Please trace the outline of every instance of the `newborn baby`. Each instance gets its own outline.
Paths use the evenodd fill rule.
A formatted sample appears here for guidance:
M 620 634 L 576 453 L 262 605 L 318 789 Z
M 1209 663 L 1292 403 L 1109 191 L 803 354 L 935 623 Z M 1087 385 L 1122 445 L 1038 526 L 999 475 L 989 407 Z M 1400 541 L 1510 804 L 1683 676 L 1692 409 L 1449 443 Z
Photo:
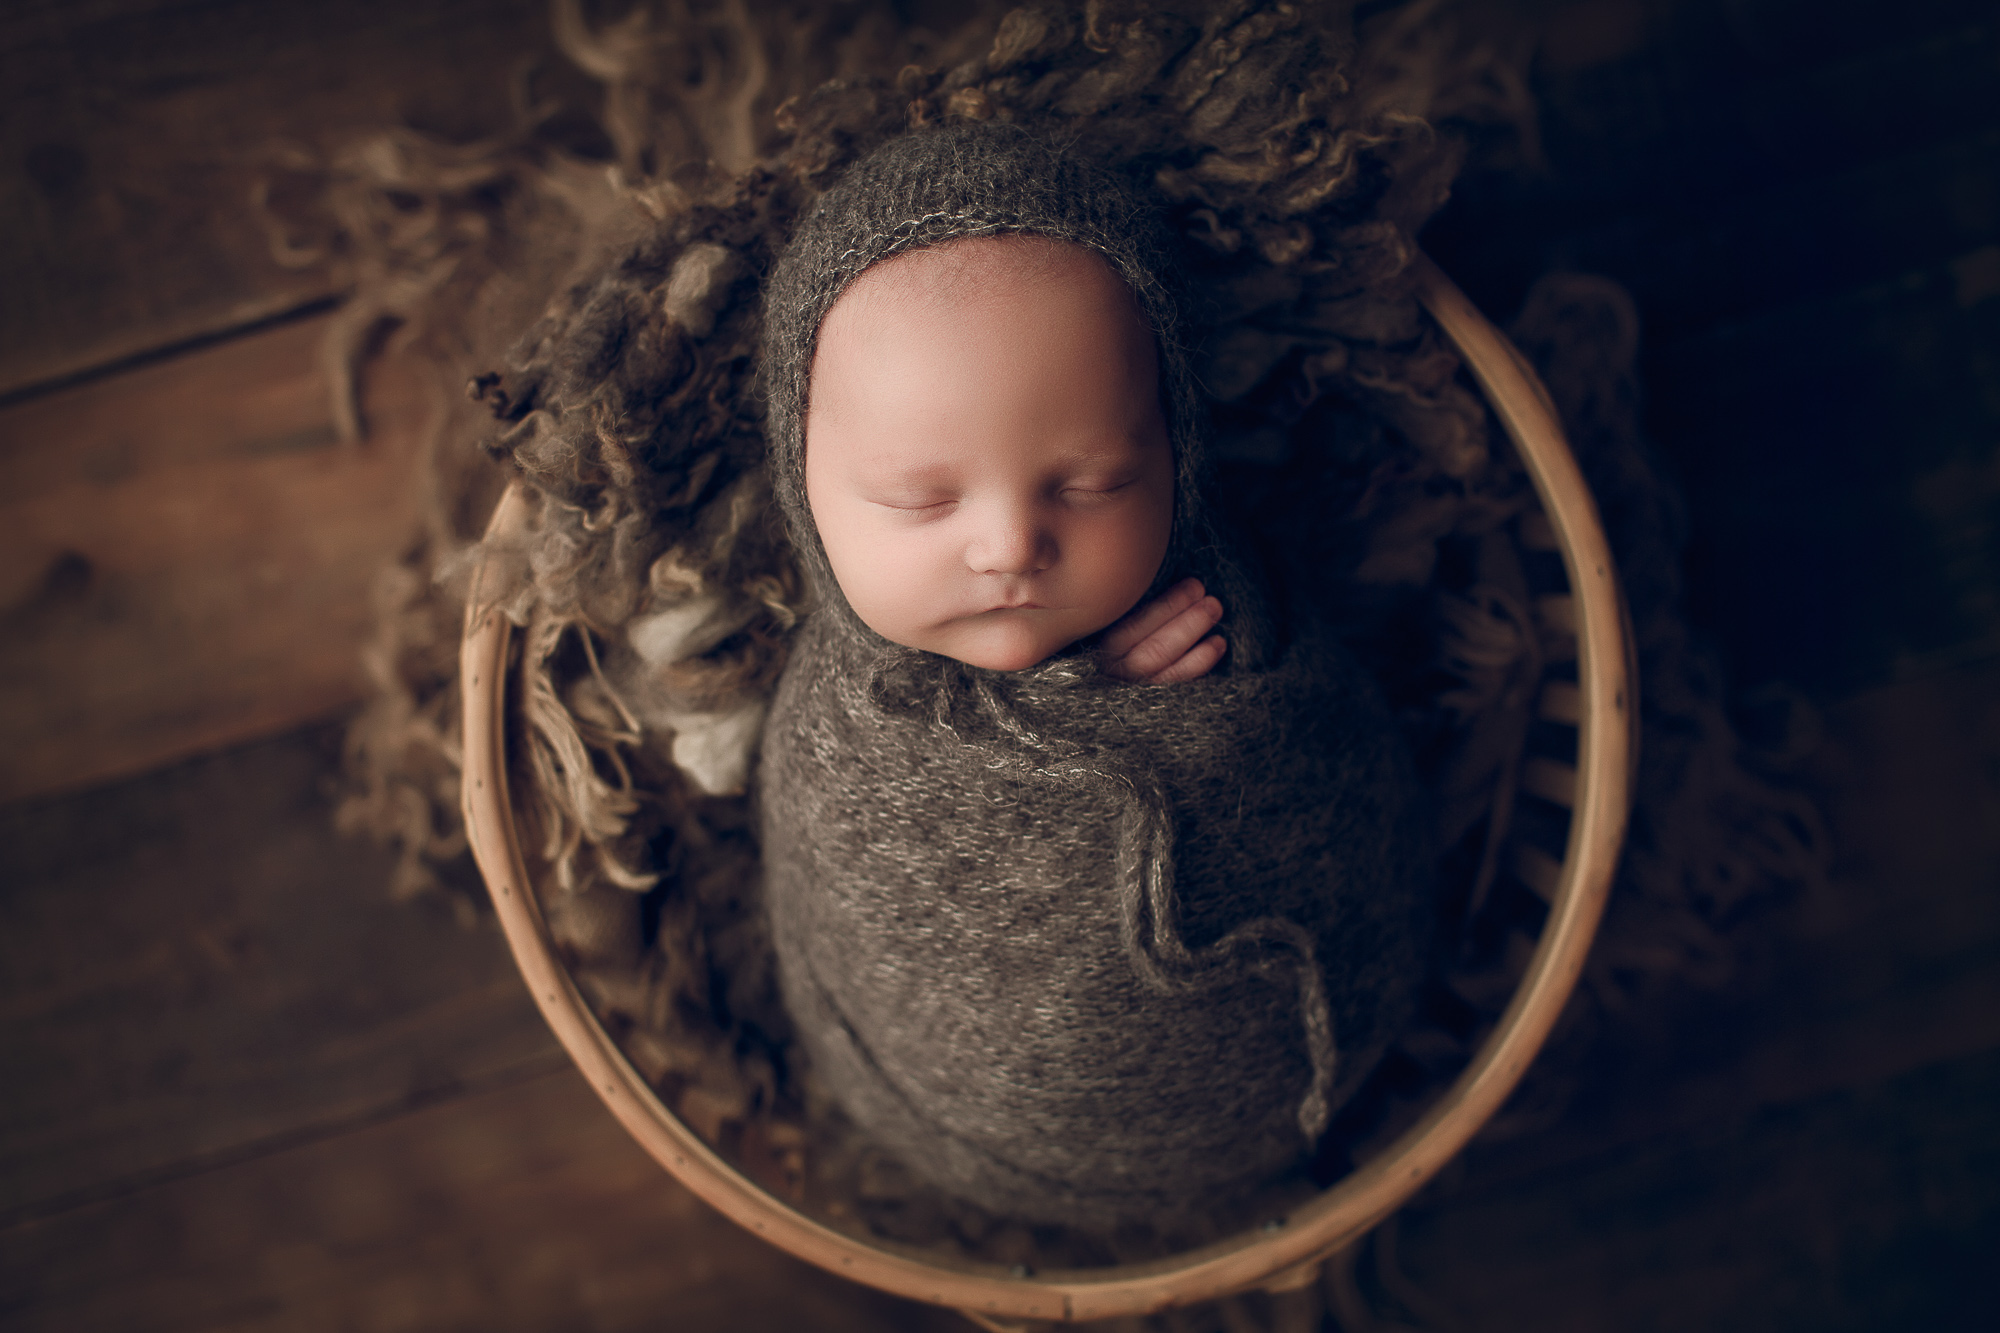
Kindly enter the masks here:
M 767 292 L 765 354 L 773 487 L 819 604 L 800 631 L 766 725 L 758 781 L 768 908 L 784 995 L 817 1079 L 859 1128 L 935 1184 L 1000 1214 L 1100 1228 L 1183 1217 L 1294 1171 L 1408 1014 L 1427 947 L 1428 882 L 1409 764 L 1372 686 L 1319 625 L 1286 622 L 1216 531 L 1200 499 L 1200 424 L 1158 225 L 1128 186 L 1025 132 L 987 124 L 914 132 L 875 151 L 822 198 L 777 266 Z

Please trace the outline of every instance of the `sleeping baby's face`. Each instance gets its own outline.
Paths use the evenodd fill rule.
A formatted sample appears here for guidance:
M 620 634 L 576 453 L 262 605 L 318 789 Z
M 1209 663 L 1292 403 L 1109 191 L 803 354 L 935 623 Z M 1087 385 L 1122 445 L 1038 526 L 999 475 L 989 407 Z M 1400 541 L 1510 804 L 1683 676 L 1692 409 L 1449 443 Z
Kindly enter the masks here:
M 1174 499 L 1174 461 L 1160 402 L 1155 344 L 1130 291 L 1105 261 L 1080 247 L 1030 235 L 971 238 L 895 256 L 862 273 L 833 306 L 819 328 L 806 424 L 805 486 L 815 524 L 841 590 L 864 624 L 893 642 L 996 670 L 1019 670 L 1116 621 L 1136 604 L 1152 582 L 1168 547 Z

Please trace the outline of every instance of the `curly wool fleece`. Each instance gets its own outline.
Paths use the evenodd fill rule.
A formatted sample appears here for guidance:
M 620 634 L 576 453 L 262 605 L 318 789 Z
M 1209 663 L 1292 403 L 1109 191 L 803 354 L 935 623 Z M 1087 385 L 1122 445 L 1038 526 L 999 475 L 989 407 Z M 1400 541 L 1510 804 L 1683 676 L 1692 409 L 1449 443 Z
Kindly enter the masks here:
M 767 292 L 765 350 L 773 489 L 821 602 L 799 634 L 764 732 L 759 785 L 767 901 L 785 999 L 820 1083 L 867 1134 L 932 1182 L 995 1213 L 1102 1227 L 1182 1217 L 1293 1170 L 1408 1015 L 1424 963 L 1430 889 L 1410 763 L 1371 684 L 1322 629 L 1302 624 L 1283 635 L 1201 507 L 1198 417 L 1157 222 L 1126 185 L 1023 130 L 988 124 L 917 131 L 877 149 L 822 198 L 776 267 Z M 987 671 L 886 643 L 858 621 L 834 583 L 803 495 L 803 423 L 816 328 L 845 287 L 871 264 L 901 251 L 999 231 L 1048 235 L 1101 253 L 1132 287 L 1159 338 L 1165 404 L 1179 463 L 1175 537 L 1160 583 L 1197 573 L 1224 598 L 1232 653 L 1227 669 L 1175 687 L 1133 686 L 1102 675 L 1082 648 L 1016 674 Z

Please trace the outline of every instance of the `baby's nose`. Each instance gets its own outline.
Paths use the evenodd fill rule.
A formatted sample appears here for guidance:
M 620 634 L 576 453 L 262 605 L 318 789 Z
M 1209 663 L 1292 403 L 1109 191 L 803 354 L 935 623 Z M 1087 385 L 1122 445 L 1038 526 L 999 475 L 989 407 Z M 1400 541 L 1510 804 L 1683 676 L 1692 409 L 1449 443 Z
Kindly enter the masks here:
M 1053 564 L 1054 542 L 1050 533 L 1030 506 L 1006 506 L 995 509 L 979 526 L 968 545 L 966 556 L 968 565 L 977 573 L 1023 574 L 1037 572 Z

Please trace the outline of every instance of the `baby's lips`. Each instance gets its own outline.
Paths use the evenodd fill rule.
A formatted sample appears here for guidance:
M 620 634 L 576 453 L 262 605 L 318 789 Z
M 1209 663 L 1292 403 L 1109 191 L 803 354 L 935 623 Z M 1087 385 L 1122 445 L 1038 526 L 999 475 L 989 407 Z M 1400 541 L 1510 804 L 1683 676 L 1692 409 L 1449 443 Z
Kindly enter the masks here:
M 1047 612 L 1054 609 L 1043 603 L 1010 603 L 988 602 L 973 605 L 946 618 L 949 621 L 967 621 L 1008 612 L 1029 611 Z

